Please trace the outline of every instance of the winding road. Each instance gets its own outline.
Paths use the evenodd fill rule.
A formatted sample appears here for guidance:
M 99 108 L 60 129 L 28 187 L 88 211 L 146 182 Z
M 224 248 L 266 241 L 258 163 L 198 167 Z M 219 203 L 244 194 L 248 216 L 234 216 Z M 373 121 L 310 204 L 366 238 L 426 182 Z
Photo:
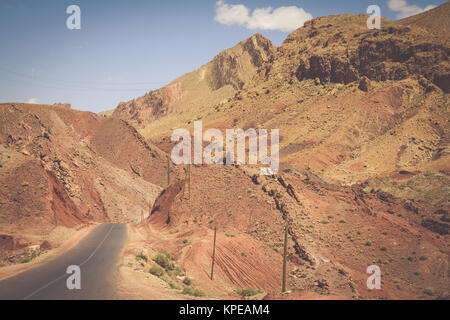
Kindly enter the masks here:
M 108 223 L 100 225 L 93 230 L 72 249 L 43 264 L 4 280 L 0 281 L 0 300 L 90 300 L 115 299 L 113 274 L 121 251 L 125 244 L 127 237 L 127 226 L 123 224 L 116 224 Z M 68 267 L 73 265 L 79 266 L 81 271 L 81 288 L 69 290 L 66 283 L 71 274 L 66 273 Z

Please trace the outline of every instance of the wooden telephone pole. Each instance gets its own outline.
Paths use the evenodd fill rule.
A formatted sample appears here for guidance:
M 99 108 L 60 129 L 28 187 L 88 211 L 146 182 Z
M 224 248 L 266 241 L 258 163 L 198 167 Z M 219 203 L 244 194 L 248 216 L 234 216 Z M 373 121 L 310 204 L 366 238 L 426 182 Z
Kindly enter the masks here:
M 187 176 L 188 182 L 188 196 L 190 201 L 191 191 L 191 164 L 188 164 L 188 168 L 187 170 L 188 178 Z
M 283 262 L 283 266 L 282 285 L 282 293 L 286 292 L 286 280 L 287 262 L 287 251 L 288 233 L 288 225 L 286 222 L 285 231 L 284 243 Z
M 167 162 L 167 175 L 168 185 L 170 185 L 170 160 L 168 157 Z
M 211 280 L 213 280 L 214 267 L 215 261 L 215 253 L 216 243 L 216 239 L 217 227 L 215 227 L 214 230 L 214 241 L 213 248 L 212 261 L 211 276 Z

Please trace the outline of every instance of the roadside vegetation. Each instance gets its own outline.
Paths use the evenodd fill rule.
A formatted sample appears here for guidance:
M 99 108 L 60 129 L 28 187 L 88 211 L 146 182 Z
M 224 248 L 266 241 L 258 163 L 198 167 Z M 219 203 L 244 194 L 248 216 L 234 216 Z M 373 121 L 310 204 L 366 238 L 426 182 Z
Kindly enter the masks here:
M 136 255 L 136 260 L 143 268 L 151 264 L 148 270 L 150 274 L 164 281 L 168 285 L 170 289 L 177 290 L 182 294 L 197 297 L 202 297 L 206 294 L 192 285 L 193 282 L 191 278 L 187 277 L 184 270 L 175 263 L 175 257 L 171 254 L 167 252 L 159 252 L 150 260 L 146 255 L 142 254 Z

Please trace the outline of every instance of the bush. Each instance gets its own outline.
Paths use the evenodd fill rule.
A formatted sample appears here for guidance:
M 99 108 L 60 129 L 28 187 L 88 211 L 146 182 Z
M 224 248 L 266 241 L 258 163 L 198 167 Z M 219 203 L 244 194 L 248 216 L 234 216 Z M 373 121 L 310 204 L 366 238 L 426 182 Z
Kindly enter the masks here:
M 184 274 L 184 270 L 180 267 L 172 262 L 171 262 L 167 268 L 166 269 L 167 273 L 171 276 L 183 276 Z
M 189 277 L 185 277 L 183 280 L 183 283 L 188 286 L 190 286 L 192 282 L 190 278 Z
M 148 260 L 147 256 L 143 255 L 144 254 L 140 254 L 136 256 L 136 260 L 144 260 L 146 263 Z
M 379 249 L 382 251 L 387 251 L 387 247 L 383 246 Z
M 151 272 L 151 274 L 156 276 L 159 277 L 163 276 L 164 272 L 164 271 L 161 267 L 157 266 L 152 266 L 149 271 L 150 274 Z
M 242 289 L 237 291 L 237 292 L 240 296 L 244 297 L 248 297 L 253 296 L 259 293 L 260 293 L 260 291 L 259 289 L 251 288 L 246 288 Z
M 171 255 L 167 253 L 158 253 L 153 260 L 156 263 L 163 268 L 170 268 L 168 267 L 172 264 L 173 266 L 173 262 L 170 260 L 173 260 Z
M 171 289 L 180 290 L 181 288 L 181 287 L 174 283 L 175 282 L 169 281 L 168 284 Z
M 171 289 L 179 290 L 182 288 L 175 283 L 169 278 L 165 276 L 161 277 L 161 279 L 167 283 Z
M 423 293 L 427 295 L 432 296 L 434 295 L 434 289 L 430 287 L 428 287 L 424 289 L 423 292 Z
M 188 286 L 183 289 L 182 294 L 184 294 L 192 296 L 199 297 L 204 296 L 204 293 L 201 291 L 190 286 Z
M 371 246 L 372 242 L 371 244 L 371 241 L 368 241 L 368 240 L 364 242 L 364 245 L 367 246 Z

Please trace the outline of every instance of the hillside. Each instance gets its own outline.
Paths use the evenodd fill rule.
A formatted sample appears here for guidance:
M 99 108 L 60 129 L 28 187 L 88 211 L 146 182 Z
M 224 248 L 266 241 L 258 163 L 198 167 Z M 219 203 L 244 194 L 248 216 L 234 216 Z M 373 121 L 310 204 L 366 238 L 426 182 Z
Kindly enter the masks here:
M 166 151 L 171 149 L 168 139 L 175 128 L 186 128 L 193 131 L 193 120 L 202 120 L 204 128 L 279 128 L 282 136 L 280 148 L 283 162 L 307 168 L 329 180 L 348 185 L 364 182 L 371 178 L 407 171 L 416 175 L 423 171 L 448 172 L 448 122 L 449 60 L 449 47 L 416 25 L 417 18 L 395 22 L 383 20 L 383 30 L 367 30 L 365 24 L 367 16 L 340 15 L 314 19 L 288 36 L 280 47 L 274 48 L 259 34 L 224 52 L 203 67 L 146 96 L 118 106 L 113 115 L 130 122 L 146 137 Z M 248 71 L 245 64 L 236 63 L 235 72 L 220 72 L 228 78 L 214 83 L 236 83 L 232 85 L 207 85 L 211 69 L 217 68 L 218 60 L 233 53 L 245 61 L 254 50 L 242 50 L 255 42 L 268 44 L 257 48 L 269 48 L 252 54 L 253 70 L 246 79 L 234 76 Z M 450 7 L 446 4 L 419 16 L 422 21 L 428 21 L 427 16 L 444 18 Z M 440 181 L 448 182 L 445 176 L 436 179 L 440 189 Z M 191 79 L 204 75 L 204 81 L 198 82 Z M 381 156 L 385 161 L 379 162 Z
M 212 61 L 162 87 L 98 115 L 57 106 L 14 103 L 0 104 L 0 266 L 31 260 L 30 246 L 37 245 L 46 250 L 59 245 L 82 226 L 111 221 L 128 223 L 129 239 L 118 264 L 117 291 L 129 299 L 180 298 L 236 299 L 241 288 L 259 289 L 256 299 L 450 299 L 448 271 L 449 263 L 450 200 L 449 105 L 450 76 L 448 25 L 450 5 L 446 4 L 422 14 L 395 22 L 383 18 L 381 30 L 367 30 L 367 15 L 335 15 L 313 19 L 289 35 L 278 48 L 259 33 L 218 54 Z M 195 120 L 203 121 L 203 129 L 216 128 L 222 131 L 232 128 L 280 129 L 280 171 L 272 176 L 261 176 L 258 167 L 246 165 L 170 165 L 170 180 L 168 174 L 169 157 L 173 144 L 169 139 L 175 129 L 184 128 L 192 133 Z M 382 269 L 383 290 L 367 290 L 367 267 L 376 264 Z M 288 294 L 281 294 L 282 261 L 285 227 L 288 233 Z M 214 280 L 210 279 L 214 228 L 218 230 Z
M 32 245 L 39 245 L 45 241 L 46 248 L 56 246 L 74 230 L 86 224 L 104 222 L 129 222 L 141 219 L 141 211 L 148 215 L 149 207 L 158 193 L 167 182 L 166 155 L 157 148 L 146 143 L 133 127 L 120 120 L 96 116 L 92 113 L 75 111 L 64 107 L 10 103 L 0 105 L 0 194 L 0 232 L 1 236 L 0 245 L 1 250 L 0 263 L 9 263 L 24 260 L 27 254 L 26 248 Z
M 229 99 L 256 77 L 258 69 L 264 63 L 270 60 L 275 50 L 270 41 L 257 34 L 252 37 L 240 43 L 233 48 L 226 50 L 218 55 L 210 62 L 195 71 L 180 77 L 161 89 L 150 92 L 144 96 L 125 103 L 121 103 L 113 112 L 112 117 L 124 119 L 138 128 L 145 137 L 158 136 L 163 132 L 168 133 L 171 129 L 181 125 L 186 125 L 192 121 L 192 116 L 195 115 L 199 118 L 212 107 Z
M 202 119 L 204 131 L 208 128 L 278 128 L 280 132 L 281 173 L 273 177 L 259 177 L 253 167 L 192 167 L 191 198 L 187 197 L 186 181 L 175 182 L 159 196 L 148 220 L 133 229 L 147 240 L 137 242 L 151 255 L 168 250 L 194 280 L 194 284 L 212 296 L 233 294 L 235 288 L 258 287 L 270 297 L 291 299 L 324 297 L 332 298 L 429 298 L 426 288 L 433 288 L 433 297 L 448 297 L 448 218 L 450 187 L 449 174 L 449 59 L 448 37 L 439 28 L 450 12 L 447 4 L 418 16 L 396 22 L 383 19 L 382 30 L 366 30 L 366 15 L 341 15 L 316 18 L 290 34 L 280 47 L 269 46 L 269 41 L 257 35 L 226 51 L 201 68 L 174 81 L 170 85 L 117 107 L 113 117 L 130 121 L 147 139 L 168 153 L 171 149 L 170 136 L 175 128 L 185 128 L 193 132 L 193 121 Z M 283 230 L 285 223 L 289 224 L 289 285 L 294 291 L 288 296 L 279 295 Z M 230 63 L 233 72 L 222 68 L 223 80 L 208 81 L 220 58 L 234 53 L 234 60 L 253 58 L 248 78 L 239 75 L 249 71 L 248 64 Z M 366 287 L 366 267 L 371 264 L 383 266 L 385 291 L 369 292 Z M 212 228 L 219 227 L 217 279 L 212 281 L 207 278 L 212 244 Z M 256 43 L 268 43 L 256 51 L 246 49 L 245 43 Z

